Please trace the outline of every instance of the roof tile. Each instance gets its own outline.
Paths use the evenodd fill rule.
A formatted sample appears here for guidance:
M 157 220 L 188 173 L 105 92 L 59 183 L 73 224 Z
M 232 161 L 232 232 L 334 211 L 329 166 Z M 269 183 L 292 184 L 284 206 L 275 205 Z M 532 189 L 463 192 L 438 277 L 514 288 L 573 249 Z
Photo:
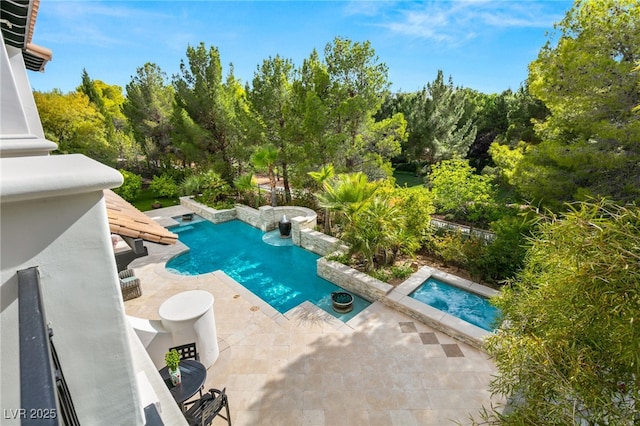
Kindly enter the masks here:
M 112 233 L 133 238 L 141 238 L 147 241 L 164 244 L 174 244 L 177 240 L 178 236 L 160 225 L 152 219 L 148 217 L 111 190 L 104 190 L 104 195 L 110 227 Z

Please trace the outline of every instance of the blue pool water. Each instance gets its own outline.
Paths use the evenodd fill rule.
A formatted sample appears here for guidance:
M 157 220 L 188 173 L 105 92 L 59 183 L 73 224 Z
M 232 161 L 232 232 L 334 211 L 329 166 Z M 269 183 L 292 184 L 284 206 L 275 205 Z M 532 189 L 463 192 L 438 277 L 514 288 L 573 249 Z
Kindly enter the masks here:
M 450 314 L 470 323 L 489 331 L 493 331 L 497 325 L 496 321 L 500 315 L 500 311 L 495 307 L 485 298 L 475 294 L 445 283 L 434 278 L 429 278 L 409 296 L 442 311 Z
M 277 230 L 265 234 L 261 231 L 238 220 L 216 224 L 194 216 L 194 220 L 171 228 L 171 231 L 178 234 L 179 240 L 189 247 L 190 251 L 169 261 L 166 267 L 172 272 L 185 275 L 196 275 L 221 270 L 283 314 L 304 301 L 309 301 L 342 321 L 348 321 L 371 303 L 354 294 L 354 308 L 350 313 L 340 314 L 333 311 L 330 295 L 341 288 L 317 276 L 316 271 L 316 262 L 319 256 L 292 244 L 290 239 L 281 239 Z

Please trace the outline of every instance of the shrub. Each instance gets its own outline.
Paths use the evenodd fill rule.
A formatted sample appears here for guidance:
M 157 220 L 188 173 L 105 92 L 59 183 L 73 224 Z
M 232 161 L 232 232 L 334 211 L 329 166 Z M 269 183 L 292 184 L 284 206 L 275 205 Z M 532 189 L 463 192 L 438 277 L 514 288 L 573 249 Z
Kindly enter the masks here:
M 174 197 L 178 194 L 179 190 L 179 186 L 171 176 L 167 174 L 163 174 L 160 176 L 155 176 L 152 180 L 149 188 L 156 196 L 163 197 Z
M 391 271 L 391 273 L 394 278 L 403 279 L 409 277 L 414 272 L 410 265 L 411 264 L 405 263 L 401 265 L 396 265 L 392 266 Z
M 405 219 L 406 229 L 416 237 L 422 243 L 430 232 L 430 224 L 431 216 L 435 211 L 432 194 L 423 187 L 414 187 L 410 188 L 397 188 L 395 192 L 398 194 L 402 201 L 402 209 Z
M 473 277 L 487 282 L 498 283 L 514 276 L 522 267 L 527 250 L 527 238 L 531 236 L 531 231 L 535 222 L 532 215 L 521 216 L 507 216 L 493 223 L 491 227 L 497 237 L 492 241 L 487 241 L 481 238 L 468 236 L 460 234 L 456 236 L 449 232 L 439 237 L 434 237 L 434 253 L 443 259 L 446 264 L 453 264 L 467 269 Z
M 384 269 L 378 269 L 376 270 L 372 270 L 368 272 L 369 275 L 379 280 L 384 282 L 388 282 L 392 277 L 392 274 L 388 271 Z
M 528 239 L 530 238 L 536 225 L 536 217 L 532 212 L 525 215 L 513 216 L 507 216 L 493 223 L 491 227 L 492 231 L 496 233 L 496 238 L 487 248 L 487 262 L 485 279 L 497 282 L 513 277 L 523 266 L 529 243 Z
M 197 195 L 203 192 L 207 185 L 208 177 L 203 173 L 189 175 L 185 178 L 180 185 L 180 192 L 185 195 Z
M 462 245 L 463 258 L 465 261 L 463 267 L 468 270 L 472 277 L 479 280 L 494 281 L 489 279 L 491 270 L 493 266 L 491 263 L 490 256 L 488 256 L 488 248 L 491 244 L 481 238 L 475 237 L 470 237 L 465 239 Z
M 232 208 L 234 205 L 234 201 L 232 198 L 232 191 L 229 185 L 223 181 L 216 185 L 215 185 L 204 190 L 202 196 L 197 197 L 197 200 L 213 208 L 221 209 Z
M 305 207 L 315 210 L 318 208 L 316 198 L 313 192 L 306 190 L 294 189 L 292 196 L 292 205 L 296 206 Z
M 445 266 L 454 265 L 459 267 L 465 264 L 464 240 L 466 237 L 459 231 L 451 231 L 446 233 L 442 236 L 438 236 L 434 237 L 433 242 L 434 251 L 437 256 L 441 258 Z
M 450 160 L 444 160 L 432 166 L 429 176 L 429 185 L 434 195 L 434 202 L 439 213 L 450 215 L 455 219 L 477 223 L 487 223 L 496 218 L 495 199 L 495 190 L 492 183 L 493 176 L 475 174 L 468 160 L 455 158 Z
M 125 200 L 130 202 L 135 200 L 140 194 L 142 187 L 142 180 L 141 176 L 131 172 L 124 170 L 120 170 L 120 172 L 123 176 L 124 180 L 123 184 L 118 188 L 114 188 L 114 192 L 119 195 Z
M 217 173 L 212 170 L 193 174 L 186 177 L 180 186 L 182 192 L 187 195 L 195 195 L 203 193 L 208 189 L 214 189 L 224 187 L 229 189 L 225 191 L 230 195 L 232 193 L 228 183 Z
M 522 270 L 492 301 L 502 310 L 505 326 L 486 340 L 486 349 L 496 362 L 498 373 L 490 386 L 491 391 L 513 402 L 508 411 L 497 413 L 482 424 L 534 425 L 637 425 L 639 419 L 638 404 L 640 400 L 638 355 L 640 351 L 638 328 L 640 265 L 638 258 L 640 243 L 640 210 L 634 206 L 620 207 L 607 202 L 581 203 L 569 206 L 570 210 L 561 217 L 551 216 L 537 223 Z
M 181 184 L 180 189 L 181 193 L 188 195 L 197 195 L 196 200 L 214 208 L 231 208 L 234 204 L 234 192 L 228 183 L 217 173 L 212 170 L 205 171 L 187 176 Z
M 344 253 L 336 252 L 335 253 L 328 255 L 327 258 L 328 260 L 335 261 L 342 264 L 347 265 L 349 265 L 351 261 L 351 257 L 348 253 Z
M 259 189 L 257 181 L 253 174 L 245 174 L 238 177 L 234 180 L 234 186 L 238 193 L 238 200 L 240 203 L 255 207 L 257 208 L 259 205 Z

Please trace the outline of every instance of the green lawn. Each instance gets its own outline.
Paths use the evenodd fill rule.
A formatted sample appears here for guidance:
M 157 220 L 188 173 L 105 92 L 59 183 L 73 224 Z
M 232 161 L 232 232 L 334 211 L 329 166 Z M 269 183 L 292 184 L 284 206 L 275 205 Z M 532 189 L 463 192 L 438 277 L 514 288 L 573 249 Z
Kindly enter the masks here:
M 148 189 L 142 190 L 140 194 L 136 200 L 131 203 L 139 210 L 144 212 L 145 211 L 152 210 L 152 204 L 157 201 L 161 203 L 163 207 L 167 207 L 181 204 L 180 203 L 178 197 L 156 197 L 152 191 Z
M 398 171 L 394 171 L 393 175 L 396 180 L 396 184 L 404 188 L 405 184 L 409 187 L 424 185 L 424 178 L 421 176 L 416 176 L 414 172 Z

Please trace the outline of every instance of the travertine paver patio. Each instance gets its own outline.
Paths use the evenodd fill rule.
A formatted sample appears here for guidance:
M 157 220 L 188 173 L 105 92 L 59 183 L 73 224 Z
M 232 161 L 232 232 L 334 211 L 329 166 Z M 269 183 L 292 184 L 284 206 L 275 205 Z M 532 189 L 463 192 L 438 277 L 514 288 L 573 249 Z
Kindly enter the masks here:
M 164 269 L 164 261 L 182 248 L 146 243 L 151 255 L 137 260 L 131 265 L 142 282 L 143 296 L 124 303 L 128 315 L 159 320 L 158 307 L 167 298 L 181 291 L 199 289 L 210 291 L 215 297 L 214 308 L 221 356 L 209 370 L 205 387 L 227 388 L 233 425 L 423 425 L 470 424 L 469 416 L 477 414 L 482 405 L 489 406 L 492 402 L 487 387 L 495 368 L 486 354 L 455 340 L 379 303 L 375 303 L 346 324 L 338 322 L 331 316 L 309 304 L 295 308 L 284 316 L 274 313 L 252 294 L 220 272 L 191 277 L 174 275 Z M 226 424 L 219 417 L 213 424 Z

